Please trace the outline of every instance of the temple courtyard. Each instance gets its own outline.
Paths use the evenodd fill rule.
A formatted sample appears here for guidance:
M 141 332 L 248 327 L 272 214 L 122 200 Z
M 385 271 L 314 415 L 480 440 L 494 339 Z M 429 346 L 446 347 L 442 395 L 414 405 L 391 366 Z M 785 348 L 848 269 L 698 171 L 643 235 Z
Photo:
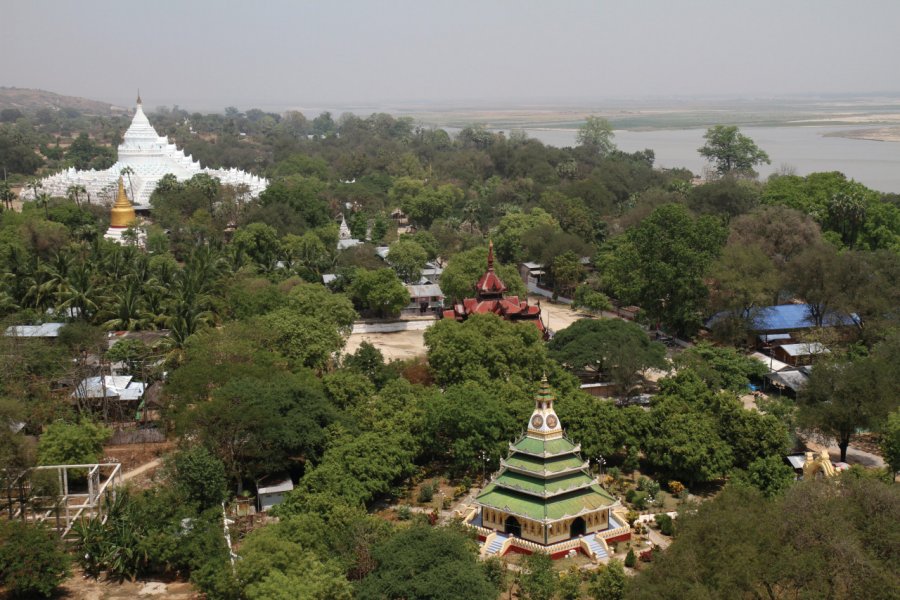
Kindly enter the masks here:
M 350 335 L 344 349 L 344 353 L 352 353 L 356 351 L 363 341 L 367 341 L 380 350 L 386 360 L 403 360 L 425 355 L 424 334 L 425 328 L 415 324 L 411 329 L 394 332 L 355 332 Z M 585 318 L 595 318 L 588 313 L 574 309 L 569 305 L 554 303 L 538 296 L 529 296 L 529 303 L 536 304 L 540 302 L 544 319 L 552 330 L 559 331 L 567 327 L 576 321 Z M 429 325 L 436 321 L 428 321 Z

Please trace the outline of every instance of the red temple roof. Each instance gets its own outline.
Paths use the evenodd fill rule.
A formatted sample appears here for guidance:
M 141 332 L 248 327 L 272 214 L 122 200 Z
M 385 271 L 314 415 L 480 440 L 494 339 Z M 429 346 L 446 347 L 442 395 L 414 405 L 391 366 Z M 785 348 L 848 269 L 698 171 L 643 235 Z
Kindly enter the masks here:
M 488 266 L 487 270 L 478 281 L 476 285 L 476 294 L 480 295 L 484 294 L 491 295 L 503 294 L 508 289 L 494 271 L 493 262 L 493 243 L 489 241 Z
M 452 309 L 444 310 L 443 317 L 463 321 L 471 314 L 479 314 L 494 313 L 506 320 L 515 321 L 524 320 L 533 321 L 546 338 L 548 333 L 541 319 L 541 309 L 539 305 L 529 305 L 527 298 L 521 299 L 517 296 L 504 297 L 503 293 L 508 289 L 494 271 L 493 264 L 493 246 L 492 241 L 489 245 L 488 262 L 488 269 L 478 281 L 475 288 L 476 296 L 471 298 L 466 298 L 461 302 L 456 302 Z

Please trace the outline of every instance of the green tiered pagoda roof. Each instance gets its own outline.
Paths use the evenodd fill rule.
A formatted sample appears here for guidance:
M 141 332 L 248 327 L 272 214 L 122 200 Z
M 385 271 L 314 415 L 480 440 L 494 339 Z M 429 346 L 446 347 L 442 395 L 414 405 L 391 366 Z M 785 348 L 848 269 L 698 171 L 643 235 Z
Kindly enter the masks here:
M 535 408 L 530 418 L 527 433 L 511 445 L 509 457 L 501 461 L 501 471 L 476 499 L 480 505 L 545 523 L 584 514 L 616 504 L 616 499 L 600 486 L 590 472 L 588 463 L 580 455 L 580 446 L 565 437 L 553 406 L 554 398 L 545 377 L 535 400 Z

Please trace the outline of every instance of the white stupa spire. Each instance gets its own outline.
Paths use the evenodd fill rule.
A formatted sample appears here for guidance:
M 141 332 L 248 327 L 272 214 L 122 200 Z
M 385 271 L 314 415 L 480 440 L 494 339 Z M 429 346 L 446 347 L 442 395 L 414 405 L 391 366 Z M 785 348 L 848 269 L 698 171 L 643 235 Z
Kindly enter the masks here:
M 128 188 L 134 190 L 132 202 L 137 210 L 146 210 L 150 208 L 149 199 L 159 180 L 166 174 L 172 174 L 181 182 L 201 173 L 205 173 L 220 180 L 223 185 L 247 185 L 250 197 L 257 197 L 268 185 L 268 180 L 237 169 L 214 169 L 206 168 L 158 134 L 143 111 L 141 97 L 138 91 L 134 116 L 118 148 L 118 161 L 106 171 L 76 171 L 71 168 L 42 179 L 43 192 L 62 197 L 72 185 L 83 185 L 93 200 L 110 203 L 115 199 L 118 179 L 126 168 Z M 33 199 L 33 192 L 27 188 L 19 195 L 24 200 Z

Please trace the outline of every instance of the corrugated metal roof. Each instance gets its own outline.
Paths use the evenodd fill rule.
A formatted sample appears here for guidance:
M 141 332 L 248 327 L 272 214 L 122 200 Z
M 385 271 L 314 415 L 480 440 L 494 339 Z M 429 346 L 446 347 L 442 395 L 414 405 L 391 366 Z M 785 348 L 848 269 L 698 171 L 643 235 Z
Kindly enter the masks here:
M 810 311 L 810 304 L 787 304 L 760 308 L 753 317 L 749 330 L 759 333 L 770 331 L 786 331 L 806 329 L 814 327 L 815 323 Z M 856 324 L 858 317 L 854 314 L 849 315 L 830 311 L 823 320 L 823 325 L 827 327 L 840 326 L 850 326 Z M 710 327 L 720 320 L 729 316 L 728 311 L 715 314 L 706 323 L 706 327 Z
M 808 343 L 804 343 L 786 344 L 781 346 L 781 349 L 790 356 L 795 357 L 826 353 L 830 352 L 824 345 L 818 342 L 810 342 Z
M 443 297 L 443 293 L 439 286 L 435 284 L 427 284 L 423 285 L 413 284 L 409 284 L 405 287 L 412 298 L 429 297 Z
M 52 337 L 58 337 L 59 331 L 66 323 L 45 323 L 40 325 L 21 325 L 8 327 L 5 331 L 5 336 L 16 337 L 27 337 L 31 338 Z
M 106 376 L 102 378 L 98 376 L 86 378 L 79 383 L 71 396 L 84 399 L 99 398 L 118 398 L 122 400 L 139 400 L 146 388 L 146 383 L 133 381 L 133 376 Z
M 776 373 L 769 373 L 766 377 L 774 383 L 790 389 L 797 392 L 807 384 L 809 378 L 806 373 L 798 369 L 796 370 L 787 369 Z
M 258 488 L 258 494 L 272 494 L 288 492 L 294 489 L 294 486 L 289 476 L 285 479 L 280 481 L 273 481 L 264 485 L 260 485 Z
M 774 341 L 783 340 L 787 340 L 791 339 L 791 333 L 779 333 L 777 334 L 767 334 L 759 335 L 758 338 L 761 342 L 766 343 Z

